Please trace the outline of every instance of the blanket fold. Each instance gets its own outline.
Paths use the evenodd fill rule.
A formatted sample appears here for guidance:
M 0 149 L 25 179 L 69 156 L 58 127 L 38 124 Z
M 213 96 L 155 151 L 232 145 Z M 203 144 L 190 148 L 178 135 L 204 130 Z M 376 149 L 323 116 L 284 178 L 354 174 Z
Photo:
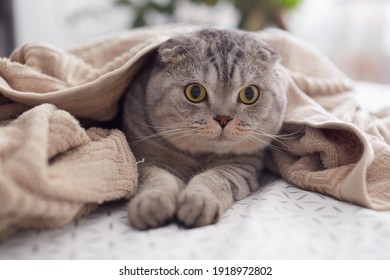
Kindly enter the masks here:
M 53 104 L 42 104 L 24 112 L 17 118 L 0 127 L 0 237 L 4 237 L 16 229 L 28 227 L 43 228 L 64 225 L 80 215 L 90 212 L 97 205 L 107 201 L 129 197 L 134 193 L 137 182 L 137 169 L 135 160 L 128 147 L 124 135 L 118 130 L 105 130 L 94 128 L 87 130 L 83 129 L 75 118 L 65 111 L 57 109 Z
M 389 116 L 382 113 L 388 110 L 383 110 L 381 114 L 372 114 L 364 110 L 358 105 L 354 96 L 353 83 L 321 53 L 287 33 L 276 30 L 261 32 L 259 36 L 282 54 L 283 60 L 280 71 L 286 81 L 288 105 L 284 123 L 285 127 L 292 124 L 306 127 L 305 134 L 295 139 L 285 140 L 288 149 L 287 153 L 272 153 L 278 171 L 283 178 L 300 187 L 325 193 L 342 200 L 348 201 L 366 207 L 379 210 L 390 210 L 390 176 L 388 164 L 390 158 L 388 136 L 390 130 Z
M 134 158 L 121 131 L 93 128 L 86 130 L 80 126 L 76 118 L 85 118 L 97 121 L 110 120 L 117 114 L 121 95 L 139 69 L 158 46 L 168 38 L 195 29 L 191 27 L 145 27 L 116 35 L 67 51 L 43 44 L 28 44 L 16 49 L 10 57 L 0 59 L 0 237 L 19 228 L 60 226 L 83 214 L 87 213 L 103 202 L 133 196 L 137 183 L 137 166 Z M 314 48 L 285 32 L 272 29 L 253 33 L 279 52 L 283 59 L 278 71 L 286 83 L 288 106 L 284 121 L 283 132 L 300 132 L 278 144 L 284 152 L 272 151 L 269 165 L 285 179 L 299 187 L 324 193 L 339 199 L 377 210 L 390 210 L 390 109 L 385 109 L 375 114 L 362 110 L 355 100 L 353 82 L 349 79 L 322 54 Z

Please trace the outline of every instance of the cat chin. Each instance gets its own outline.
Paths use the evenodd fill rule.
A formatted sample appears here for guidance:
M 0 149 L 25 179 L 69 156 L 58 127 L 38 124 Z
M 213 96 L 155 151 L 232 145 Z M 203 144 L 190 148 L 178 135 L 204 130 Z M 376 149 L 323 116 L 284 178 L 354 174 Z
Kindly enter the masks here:
M 221 155 L 228 154 L 234 154 L 238 155 L 251 154 L 258 152 L 265 149 L 256 145 L 245 143 L 238 143 L 234 141 L 223 139 L 213 141 L 209 141 L 209 143 L 202 145 L 183 146 L 179 143 L 175 146 L 181 150 L 194 154 L 200 154 L 209 153 Z
M 228 147 L 230 146 L 224 147 L 216 148 L 212 150 L 212 153 L 223 155 L 221 154 L 232 154 L 241 155 L 248 154 L 252 154 L 261 150 L 259 148 L 258 146 L 254 147 L 251 147 L 245 146 L 241 144 L 242 145 L 237 145 L 233 147 Z

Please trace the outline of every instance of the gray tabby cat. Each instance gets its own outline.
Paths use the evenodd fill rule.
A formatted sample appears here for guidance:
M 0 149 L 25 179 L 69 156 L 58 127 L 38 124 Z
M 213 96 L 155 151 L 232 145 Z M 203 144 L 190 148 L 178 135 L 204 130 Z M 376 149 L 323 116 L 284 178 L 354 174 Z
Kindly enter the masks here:
M 207 225 L 217 222 L 223 213 L 236 201 L 240 200 L 259 188 L 259 178 L 263 165 L 263 157 L 265 149 L 280 130 L 286 105 L 286 98 L 283 84 L 274 66 L 279 62 L 279 55 L 250 33 L 230 30 L 204 29 L 185 35 L 181 35 L 169 40 L 160 46 L 156 56 L 148 68 L 143 68 L 130 87 L 125 97 L 123 121 L 123 129 L 138 160 L 145 159 L 144 163 L 139 164 L 140 180 L 138 193 L 129 203 L 129 217 L 132 225 L 139 229 L 159 227 L 175 219 L 181 224 L 189 228 Z

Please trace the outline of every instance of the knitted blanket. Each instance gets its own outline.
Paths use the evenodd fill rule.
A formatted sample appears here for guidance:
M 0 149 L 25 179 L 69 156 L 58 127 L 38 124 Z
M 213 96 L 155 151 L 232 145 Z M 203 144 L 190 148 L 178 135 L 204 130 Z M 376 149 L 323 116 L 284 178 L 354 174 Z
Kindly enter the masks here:
M 154 27 L 137 29 L 67 51 L 43 44 L 31 43 L 16 49 L 9 58 L 0 58 L 0 236 L 4 236 L 20 228 L 44 228 L 64 225 L 74 219 L 88 213 L 103 202 L 132 197 L 136 190 L 137 180 L 137 165 L 121 130 L 96 128 L 84 129 L 78 121 L 82 119 L 101 121 L 111 120 L 117 113 L 121 96 L 139 68 L 146 62 L 146 58 L 163 42 L 175 34 L 190 31 L 190 27 Z M 390 110 L 385 109 L 375 114 L 365 111 L 355 103 L 353 83 L 322 54 L 310 46 L 285 32 L 271 29 L 254 33 L 279 52 L 282 57 L 282 64 L 279 69 L 286 82 L 288 104 L 283 130 L 288 132 L 301 131 L 298 136 L 283 140 L 282 146 L 285 152 L 271 151 L 267 166 L 286 180 L 301 188 L 321 192 L 339 199 L 377 210 L 390 210 Z

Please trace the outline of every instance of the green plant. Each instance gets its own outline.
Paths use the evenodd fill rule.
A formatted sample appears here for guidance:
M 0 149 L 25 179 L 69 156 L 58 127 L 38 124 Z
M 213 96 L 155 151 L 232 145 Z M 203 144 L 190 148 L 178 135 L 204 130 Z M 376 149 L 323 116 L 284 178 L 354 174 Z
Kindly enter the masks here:
M 302 1 L 300 0 L 233 0 L 234 4 L 241 13 L 242 17 L 239 26 L 240 28 L 248 30 L 256 30 L 260 29 L 264 25 L 272 23 L 279 27 L 279 28 L 286 29 L 286 27 L 281 16 L 284 11 L 292 10 L 294 8 Z
M 302 0 L 186 0 L 188 1 L 201 4 L 214 5 L 218 3 L 218 1 L 230 1 L 238 9 L 241 14 L 241 20 L 238 27 L 247 30 L 259 30 L 263 25 L 270 24 L 274 24 L 280 28 L 286 29 L 281 16 L 284 11 L 294 9 Z M 163 4 L 152 1 L 144 1 L 124 0 L 115 0 L 115 3 L 119 5 L 125 5 L 132 9 L 135 15 L 133 22 L 131 23 L 132 27 L 144 26 L 146 23 L 145 17 L 148 12 L 154 11 L 172 18 L 174 13 L 177 2 L 184 0 L 170 0 Z

